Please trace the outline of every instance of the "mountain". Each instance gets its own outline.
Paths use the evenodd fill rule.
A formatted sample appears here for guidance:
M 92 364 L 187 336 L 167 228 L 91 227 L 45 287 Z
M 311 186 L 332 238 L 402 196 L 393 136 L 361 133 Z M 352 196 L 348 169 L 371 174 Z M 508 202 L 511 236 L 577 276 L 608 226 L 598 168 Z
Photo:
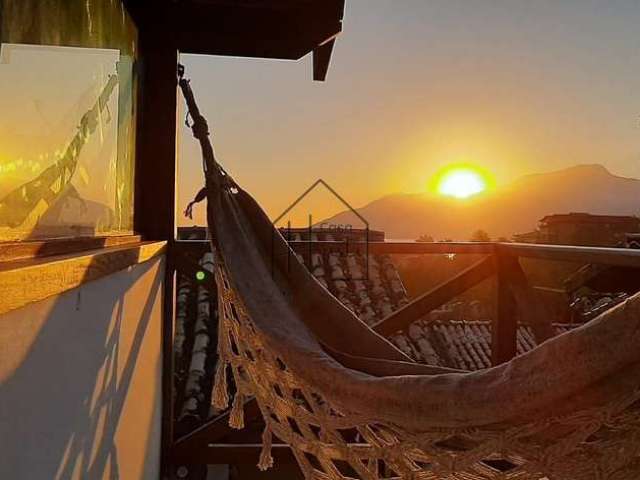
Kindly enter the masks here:
M 422 234 L 428 234 L 438 239 L 468 240 L 474 230 L 483 229 L 494 239 L 500 236 L 509 237 L 515 234 L 534 230 L 542 217 L 555 213 L 584 212 L 598 214 L 636 215 L 640 214 L 640 180 L 616 176 L 610 173 L 603 165 L 580 165 L 557 171 L 523 176 L 510 183 L 467 200 L 462 200 L 430 194 L 393 194 L 374 201 L 357 210 L 369 221 L 371 228 L 385 231 L 387 238 L 415 239 Z M 357 226 L 361 224 L 351 212 L 342 212 L 324 222 L 335 224 L 350 224 Z

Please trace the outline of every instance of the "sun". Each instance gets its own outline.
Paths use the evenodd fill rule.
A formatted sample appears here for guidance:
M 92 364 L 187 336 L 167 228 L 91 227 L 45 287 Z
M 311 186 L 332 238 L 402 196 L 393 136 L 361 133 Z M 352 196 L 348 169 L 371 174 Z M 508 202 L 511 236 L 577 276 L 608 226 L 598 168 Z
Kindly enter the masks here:
M 436 174 L 432 183 L 436 192 L 440 195 L 454 197 L 460 199 L 465 199 L 485 191 L 492 182 L 490 175 L 481 168 L 467 164 L 459 164 L 455 165 L 449 165 Z
M 479 173 L 469 169 L 458 169 L 449 172 L 443 176 L 438 185 L 438 192 L 443 195 L 459 198 L 466 198 L 479 193 L 486 189 L 486 183 Z

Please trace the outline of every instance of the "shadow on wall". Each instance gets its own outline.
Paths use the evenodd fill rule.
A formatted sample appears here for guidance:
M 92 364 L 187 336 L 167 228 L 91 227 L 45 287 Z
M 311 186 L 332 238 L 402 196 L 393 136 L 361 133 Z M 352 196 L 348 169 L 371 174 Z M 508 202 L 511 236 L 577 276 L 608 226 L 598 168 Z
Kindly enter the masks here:
M 80 478 L 84 479 L 159 478 L 160 421 L 160 371 L 161 367 L 159 321 L 162 303 L 162 283 L 164 276 L 164 259 L 155 259 L 13 312 L 0 316 L 0 469 L 0 478 L 49 479 Z

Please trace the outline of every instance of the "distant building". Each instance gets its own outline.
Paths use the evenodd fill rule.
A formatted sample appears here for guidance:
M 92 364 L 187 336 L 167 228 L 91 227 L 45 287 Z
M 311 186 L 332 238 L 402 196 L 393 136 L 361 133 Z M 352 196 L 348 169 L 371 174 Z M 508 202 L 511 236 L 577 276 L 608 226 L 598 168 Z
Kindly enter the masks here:
M 567 214 L 555 214 L 546 216 L 540 220 L 537 231 L 514 235 L 514 241 L 528 243 L 555 244 L 591 246 L 621 246 L 626 244 L 627 235 L 631 233 L 640 233 L 640 218 L 633 216 L 595 215 L 587 213 L 572 212 Z
M 540 232 L 537 230 L 533 231 L 519 234 L 513 234 L 513 241 L 519 243 L 539 243 Z
M 542 219 L 539 226 L 540 236 L 540 243 L 585 245 L 598 246 L 612 246 L 624 243 L 627 233 L 640 232 L 640 218 L 633 216 L 594 215 L 586 213 L 570 213 L 568 214 L 556 214 L 547 216 Z

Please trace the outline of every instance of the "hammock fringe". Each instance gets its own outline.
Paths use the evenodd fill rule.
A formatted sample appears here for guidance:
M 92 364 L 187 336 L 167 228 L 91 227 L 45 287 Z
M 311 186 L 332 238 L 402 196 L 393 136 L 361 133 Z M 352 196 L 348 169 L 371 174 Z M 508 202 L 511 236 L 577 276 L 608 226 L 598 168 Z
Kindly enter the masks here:
M 229 398 L 226 373 L 228 364 L 222 357 L 219 357 L 216 369 L 212 402 L 213 405 L 216 409 L 223 410 L 227 408 L 229 403 Z
M 244 409 L 245 397 L 242 393 L 238 391 L 234 398 L 232 409 L 230 413 L 229 422 L 229 426 L 235 429 L 244 429 Z
M 217 350 L 218 358 L 214 381 L 214 388 L 212 398 L 212 405 L 219 410 L 223 410 L 228 408 L 230 398 L 229 397 L 227 381 L 227 368 L 229 364 L 227 353 L 227 344 L 226 327 L 223 315 L 219 317 L 218 334 Z
M 264 431 L 262 435 L 262 448 L 257 466 L 261 471 L 265 471 L 272 467 L 274 462 L 273 458 L 271 454 L 272 444 L 272 434 L 270 426 L 267 421 Z

